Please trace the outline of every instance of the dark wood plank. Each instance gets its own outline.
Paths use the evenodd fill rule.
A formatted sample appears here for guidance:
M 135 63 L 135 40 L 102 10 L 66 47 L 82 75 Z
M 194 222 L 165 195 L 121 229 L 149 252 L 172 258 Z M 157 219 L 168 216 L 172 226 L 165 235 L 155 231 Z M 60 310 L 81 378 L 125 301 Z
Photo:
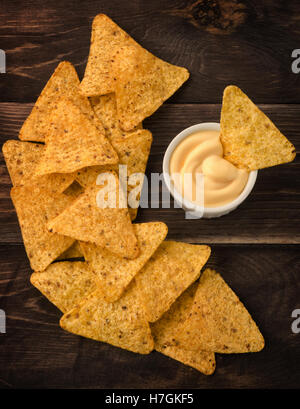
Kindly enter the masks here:
M 300 75 L 293 74 L 291 68 L 293 49 L 299 47 L 300 36 L 299 21 L 300 3 L 296 0 L 284 1 L 278 0 L 225 0 L 221 1 L 201 0 L 161 0 L 120 2 L 119 0 L 77 2 L 73 0 L 64 0 L 60 2 L 56 0 L 31 0 L 24 2 L 17 0 L 1 2 L 0 15 L 0 44 L 7 54 L 7 74 L 0 75 L 0 101 L 5 102 L 33 102 L 37 97 L 58 63 L 63 60 L 68 60 L 75 64 L 81 78 L 84 72 L 89 49 L 91 24 L 93 17 L 99 13 L 106 13 L 145 47 L 158 56 L 172 63 L 185 66 L 191 71 L 191 80 L 170 100 L 179 103 L 220 103 L 222 92 L 225 86 L 231 83 L 237 84 L 258 103 L 300 103 L 299 85 Z
M 30 269 L 23 246 L 0 246 L 1 267 L 0 272 L 0 308 L 7 313 L 7 334 L 0 334 L 0 388 L 7 387 L 122 388 L 241 388 L 299 388 L 300 371 L 299 362 L 300 358 L 299 341 L 300 334 L 296 335 L 291 330 L 291 314 L 294 309 L 299 307 L 299 293 L 300 287 L 297 273 L 300 265 L 300 255 L 297 246 L 248 246 L 236 245 L 230 246 L 212 245 L 212 254 L 208 265 L 219 270 L 227 282 L 240 297 L 261 329 L 266 341 L 266 347 L 262 352 L 254 354 L 227 355 L 217 355 L 217 369 L 213 376 L 207 377 L 194 370 L 156 352 L 146 356 L 138 355 L 100 343 L 64 332 L 58 324 L 61 313 L 29 283 Z
M 236 210 L 230 214 L 217 219 L 185 220 L 184 213 L 181 209 L 174 209 L 172 202 L 172 209 L 164 209 L 160 200 L 159 208 L 140 209 L 137 222 L 156 220 L 165 221 L 169 228 L 169 238 L 191 242 L 224 243 L 300 243 L 300 232 L 299 228 L 300 216 L 300 198 L 299 179 L 300 161 L 297 156 L 294 162 L 260 171 L 253 191 L 246 201 Z M 165 104 L 161 109 L 145 122 L 145 126 L 153 132 L 154 140 L 148 165 L 147 172 L 148 177 L 152 172 L 161 172 L 163 155 L 169 143 L 176 134 L 186 127 L 193 124 L 208 121 L 219 121 L 220 105 L 187 105 Z M 16 215 L 9 197 L 10 182 L 2 156 L 0 162 L 0 243 L 21 243 L 22 239 L 19 230 Z M 295 145 L 299 153 L 300 141 L 300 131 L 297 125 L 300 114 L 300 105 L 263 105 L 262 108 Z M 20 126 L 30 111 L 32 104 L 9 104 L 0 104 L 0 145 L 6 140 L 17 137 Z

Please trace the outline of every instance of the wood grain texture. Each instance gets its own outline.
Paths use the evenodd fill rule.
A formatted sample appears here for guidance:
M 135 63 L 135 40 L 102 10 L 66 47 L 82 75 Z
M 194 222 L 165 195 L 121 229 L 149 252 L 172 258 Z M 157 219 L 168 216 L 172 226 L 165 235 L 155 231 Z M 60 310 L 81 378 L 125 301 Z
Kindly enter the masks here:
M 217 368 L 214 375 L 207 377 L 196 371 L 156 352 L 145 356 L 139 355 L 64 332 L 58 324 L 61 313 L 29 283 L 30 268 L 22 246 L 0 246 L 1 271 L 0 276 L 0 307 L 7 313 L 7 334 L 0 334 L 0 388 L 18 387 L 77 388 L 242 388 L 299 388 L 300 368 L 298 364 L 300 359 L 299 336 L 291 332 L 291 312 L 299 306 L 299 294 L 300 286 L 298 276 L 300 261 L 298 246 L 212 246 L 212 255 L 207 265 L 220 271 L 227 282 L 243 301 L 262 331 L 266 341 L 266 347 L 262 352 L 253 354 L 217 355 Z
M 180 103 L 220 103 L 223 89 L 227 85 L 233 83 L 239 86 L 258 103 L 300 103 L 299 89 L 300 75 L 293 74 L 291 68 L 291 51 L 299 46 L 300 38 L 299 20 L 300 4 L 297 0 L 284 1 L 280 0 L 189 0 L 161 0 L 121 2 L 117 0 L 96 2 L 92 0 L 81 2 L 70 0 L 57 1 L 29 0 L 25 2 L 18 0 L 1 2 L 0 47 L 5 50 L 7 57 L 7 74 L 0 75 L 0 101 L 5 102 L 33 102 L 59 62 L 63 60 L 70 60 L 76 67 L 81 78 L 83 74 L 89 49 L 91 23 L 94 16 L 101 12 L 107 14 L 146 48 L 158 56 L 172 63 L 185 66 L 191 73 L 190 79 L 170 101 Z
M 168 238 L 190 242 L 205 243 L 300 243 L 300 232 L 299 228 L 300 216 L 300 181 L 295 175 L 299 175 L 300 167 L 300 160 L 297 155 L 295 161 L 289 164 L 263 170 L 259 172 L 256 184 L 251 194 L 239 208 L 230 214 L 216 219 L 185 220 L 183 210 L 175 208 L 171 199 L 171 209 L 164 208 L 160 194 L 160 201 L 153 204 L 158 208 L 148 208 L 140 209 L 136 221 L 141 222 L 156 220 L 165 221 L 169 228 Z M 165 150 L 174 136 L 186 127 L 200 122 L 219 121 L 220 109 L 219 105 L 192 104 L 165 104 L 158 112 L 144 122 L 144 126 L 152 131 L 154 139 L 146 173 L 148 178 L 151 191 L 151 173 L 162 173 L 162 161 Z M 9 196 L 10 182 L 2 155 L 0 161 L 0 243 L 22 243 L 16 215 Z M 300 105 L 266 105 L 260 106 L 264 111 L 276 124 L 279 128 L 295 145 L 299 153 L 300 145 L 300 131 L 297 123 L 300 116 Z M 17 138 L 20 126 L 30 111 L 32 104 L 18 104 L 2 103 L 0 107 L 0 145 L 7 139 Z

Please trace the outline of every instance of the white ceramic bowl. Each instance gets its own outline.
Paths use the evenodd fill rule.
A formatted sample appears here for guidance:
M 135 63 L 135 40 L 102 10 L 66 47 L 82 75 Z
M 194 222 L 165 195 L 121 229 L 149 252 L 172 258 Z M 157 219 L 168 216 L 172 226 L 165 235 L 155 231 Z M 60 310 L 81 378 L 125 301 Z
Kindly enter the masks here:
M 163 175 L 166 186 L 174 198 L 174 199 L 185 211 L 193 213 L 195 218 L 201 218 L 199 217 L 210 218 L 219 217 L 228 213 L 235 209 L 245 200 L 252 190 L 257 177 L 257 171 L 251 171 L 248 178 L 247 184 L 241 194 L 231 202 L 222 206 L 216 207 L 205 207 L 203 208 L 183 198 L 178 192 L 171 181 L 169 171 L 169 164 L 172 153 L 179 143 L 188 136 L 198 131 L 213 130 L 220 131 L 220 123 L 203 123 L 191 126 L 185 129 L 176 136 L 169 145 L 165 153 L 163 161 Z

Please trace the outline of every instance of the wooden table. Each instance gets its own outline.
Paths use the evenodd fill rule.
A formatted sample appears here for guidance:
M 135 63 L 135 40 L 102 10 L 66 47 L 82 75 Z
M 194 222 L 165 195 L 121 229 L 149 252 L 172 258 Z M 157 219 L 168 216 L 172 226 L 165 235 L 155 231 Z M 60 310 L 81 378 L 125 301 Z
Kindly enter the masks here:
M 188 367 L 155 352 L 145 357 L 64 332 L 57 324 L 61 313 L 28 283 L 31 271 L 24 249 L 16 215 L 9 197 L 10 181 L 1 155 L 0 170 L 0 308 L 7 313 L 7 334 L 0 334 L 0 387 L 147 388 L 300 388 L 300 335 L 291 331 L 292 311 L 300 307 L 299 255 L 300 233 L 300 161 L 297 156 L 293 163 L 260 171 L 253 193 L 235 212 L 218 219 L 185 220 L 183 210 L 171 208 L 140 209 L 137 221 L 162 220 L 170 226 L 168 238 L 195 243 L 209 243 L 213 249 L 208 265 L 219 270 L 250 311 L 266 339 L 266 347 L 261 353 L 237 355 L 217 355 L 217 369 L 213 376 L 207 377 Z M 21 125 L 57 64 L 63 60 L 72 61 L 82 78 L 88 54 L 92 18 L 99 13 L 106 13 L 145 47 L 169 62 L 187 67 L 191 74 L 190 80 L 158 111 L 144 123 L 154 137 L 147 173 L 161 172 L 163 154 L 169 142 L 182 128 L 204 121 L 219 121 L 221 97 L 224 87 L 229 84 L 237 84 L 253 99 L 295 145 L 298 153 L 300 144 L 300 76 L 291 71 L 291 52 L 300 45 L 300 5 L 298 1 L 255 0 L 249 1 L 225 0 L 161 0 L 121 2 L 117 0 L 88 1 L 76 2 L 71 0 L 53 1 L 32 0 L 25 2 L 4 0 L 0 10 L 0 48 L 5 49 L 7 60 L 7 74 L 0 74 L 0 132 L 1 144 L 8 139 L 16 139 Z

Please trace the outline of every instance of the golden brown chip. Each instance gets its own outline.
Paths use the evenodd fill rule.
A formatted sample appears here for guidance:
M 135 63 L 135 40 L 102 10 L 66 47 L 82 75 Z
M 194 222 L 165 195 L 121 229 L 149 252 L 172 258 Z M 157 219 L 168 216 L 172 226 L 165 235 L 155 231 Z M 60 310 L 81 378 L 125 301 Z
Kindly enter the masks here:
M 104 297 L 108 301 L 113 302 L 119 298 L 133 278 L 144 265 L 165 238 L 168 230 L 167 226 L 161 222 L 134 224 L 133 229 L 138 242 L 140 252 L 137 258 L 133 260 L 129 260 L 125 258 L 121 258 L 104 249 L 88 243 L 81 243 L 81 247 L 86 261 L 87 261 L 97 277 Z
M 192 285 L 174 302 L 169 310 L 157 321 L 151 325 L 151 330 L 155 345 L 154 348 L 159 352 L 194 368 L 207 375 L 213 374 L 216 366 L 214 353 L 212 352 L 201 351 L 197 352 L 185 349 L 179 344 L 175 346 L 173 338 L 179 325 L 185 321 L 188 316 L 193 303 L 195 293 L 197 289 L 198 284 L 197 282 Z
M 77 241 L 75 241 L 72 245 L 57 258 L 57 260 L 66 260 L 74 258 L 82 258 L 84 257 L 82 252 L 81 250 L 80 243 Z
M 149 354 L 153 349 L 153 341 L 149 325 L 146 319 L 144 308 L 138 292 L 135 288 L 135 283 L 133 282 L 121 298 L 113 303 L 106 302 L 103 298 L 100 290 L 97 290 L 86 298 L 76 307 L 61 318 L 60 324 L 63 329 L 81 336 L 108 343 L 118 347 L 142 354 Z
M 218 273 L 210 269 L 206 269 L 201 276 L 199 285 L 193 303 L 189 318 L 179 327 L 174 339 L 186 348 L 194 351 L 203 350 L 224 353 L 232 353 L 255 352 L 260 351 L 264 346 L 264 339 L 257 326 L 244 306 L 236 295 L 224 281 Z
M 128 169 L 126 169 L 128 180 L 127 188 L 128 204 L 129 210 L 132 220 L 136 217 L 139 200 L 139 194 L 136 195 L 136 188 L 139 193 L 141 188 L 139 188 L 143 183 L 143 178 L 141 175 L 145 173 L 147 163 L 150 152 L 152 141 L 152 135 L 150 131 L 142 129 L 118 139 L 114 139 L 112 145 L 119 157 L 120 165 L 126 165 Z M 96 182 L 98 174 L 104 171 L 112 170 L 119 171 L 119 165 L 114 165 L 109 167 L 97 166 L 84 168 L 77 172 L 76 180 L 84 187 L 86 187 Z M 140 174 L 140 176 L 135 179 L 133 174 Z
M 30 278 L 31 283 L 55 305 L 64 313 L 71 310 L 73 308 L 84 298 L 92 292 L 94 292 L 97 288 L 94 273 L 88 268 L 87 263 L 80 261 L 63 261 L 51 264 L 45 271 L 33 273 Z
M 117 112 L 116 97 L 114 92 L 109 94 L 90 98 L 90 102 L 93 109 L 95 113 L 103 125 L 105 130 L 105 136 L 108 138 L 113 146 L 116 139 L 117 141 L 126 136 L 128 132 L 121 129 L 118 122 Z M 139 129 L 142 129 L 142 124 L 139 125 L 129 132 L 133 132 Z
M 45 150 L 45 146 L 41 144 L 32 143 L 13 140 L 9 140 L 4 143 L 2 150 L 12 183 L 15 186 L 26 185 L 31 183 L 35 183 L 46 187 L 54 192 L 61 193 L 69 186 L 70 186 L 75 178 L 75 174 L 61 174 L 57 173 L 43 176 L 35 177 L 35 170 Z
M 199 276 L 202 268 L 210 256 L 210 247 L 203 245 L 195 245 L 171 241 L 164 241 L 135 278 L 143 299 L 148 316 L 149 322 L 155 322 L 169 309 L 172 304 L 189 285 L 193 283 Z
M 110 251 L 120 256 L 131 258 L 136 258 L 139 252 L 137 240 L 133 230 L 127 207 L 124 201 L 116 173 L 108 172 L 106 176 L 109 183 L 99 186 L 93 185 L 88 188 L 63 212 L 48 224 L 48 227 L 51 231 L 72 237 L 78 240 L 93 243 Z M 99 199 L 97 202 L 96 197 Z
M 224 151 L 224 158 L 240 168 L 244 168 L 248 170 L 253 170 L 260 169 L 292 161 L 296 157 L 295 148 L 289 141 L 276 127 L 268 117 L 236 86 L 227 86 L 224 92 L 221 116 L 221 132 L 220 137 Z
M 46 225 L 48 221 L 54 218 L 64 210 L 74 200 L 63 194 L 55 194 L 50 190 L 39 185 L 32 184 L 27 186 L 19 186 L 11 188 L 11 195 L 18 217 L 25 247 L 32 269 L 38 271 L 42 271 L 74 242 L 74 239 L 49 232 Z
M 82 113 L 80 109 L 69 100 L 64 98 L 60 98 L 52 111 L 50 120 L 51 124 L 49 132 L 46 136 L 46 148 L 43 156 L 36 170 L 37 175 L 51 174 L 56 172 L 65 173 L 69 173 L 88 166 L 97 165 L 106 165 L 118 163 L 118 156 L 105 136 L 101 134 L 98 130 L 85 114 Z
M 58 97 L 64 96 L 68 98 L 85 114 L 86 114 L 103 135 L 104 133 L 104 129 L 100 121 L 95 114 L 87 98 L 79 94 L 79 86 L 80 82 L 74 66 L 70 63 L 65 61 L 59 64 L 37 100 L 30 114 L 22 126 L 19 136 L 21 140 L 45 142 L 45 135 L 48 134 L 50 122 L 49 117 Z
M 112 72 L 112 62 L 115 52 L 120 46 L 130 44 L 136 44 L 136 42 L 124 31 L 107 16 L 103 14 L 99 14 L 93 19 L 92 29 L 90 49 L 84 77 L 80 85 L 80 90 L 82 95 L 91 96 L 97 96 L 107 94 L 114 91 L 114 78 Z
M 119 49 L 116 53 L 113 65 L 113 71 L 116 79 L 115 84 L 115 89 L 117 104 L 117 112 L 121 128 L 128 131 L 134 128 L 147 117 L 154 113 L 163 103 L 167 99 L 178 90 L 183 83 L 189 78 L 189 72 L 185 68 L 172 65 L 158 58 L 139 46 L 127 46 Z

